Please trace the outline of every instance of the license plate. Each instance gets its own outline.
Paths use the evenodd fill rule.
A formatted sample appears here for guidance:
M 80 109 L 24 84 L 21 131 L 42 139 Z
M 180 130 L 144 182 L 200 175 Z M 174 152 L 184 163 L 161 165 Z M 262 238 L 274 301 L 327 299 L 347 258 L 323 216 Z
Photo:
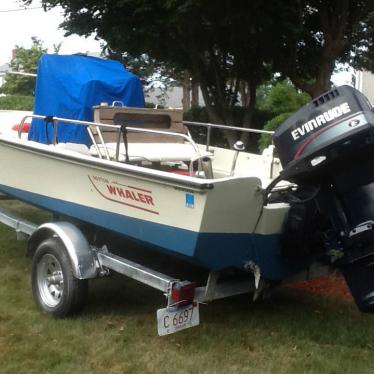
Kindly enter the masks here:
M 157 310 L 157 315 L 158 335 L 160 336 L 170 334 L 191 327 L 199 325 L 199 307 L 197 302 L 184 306 L 177 306 L 169 307 Z

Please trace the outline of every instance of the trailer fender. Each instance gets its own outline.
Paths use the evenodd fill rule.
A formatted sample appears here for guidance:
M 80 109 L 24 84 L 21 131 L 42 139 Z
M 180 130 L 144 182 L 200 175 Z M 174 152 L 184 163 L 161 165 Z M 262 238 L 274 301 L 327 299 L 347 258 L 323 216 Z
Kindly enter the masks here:
M 42 241 L 51 237 L 58 237 L 64 245 L 71 262 L 73 275 L 79 279 L 88 279 L 97 277 L 98 273 L 97 263 L 95 255 L 90 246 L 87 240 L 78 227 L 68 222 L 54 222 L 42 224 L 31 236 L 28 242 L 27 255 L 32 256 Z

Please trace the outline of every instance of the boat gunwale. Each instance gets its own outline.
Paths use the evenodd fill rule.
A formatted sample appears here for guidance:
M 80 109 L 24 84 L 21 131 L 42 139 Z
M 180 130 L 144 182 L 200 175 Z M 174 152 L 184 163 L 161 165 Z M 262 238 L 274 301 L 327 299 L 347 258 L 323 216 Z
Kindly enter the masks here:
M 37 143 L 38 146 L 23 143 L 16 139 L 5 139 L 0 136 L 0 142 L 8 146 L 21 149 L 28 152 L 40 153 L 46 155 L 75 162 L 88 164 L 92 166 L 107 170 L 129 174 L 140 178 L 160 182 L 167 182 L 180 187 L 197 189 L 202 191 L 206 190 L 210 190 L 214 188 L 214 182 L 206 182 L 200 179 L 190 180 L 195 177 L 186 176 L 182 177 L 176 174 L 130 165 L 125 164 L 98 158 L 91 156 L 80 154 L 77 152 L 76 156 L 70 154 L 64 153 L 62 149 L 58 152 L 40 147 L 46 145 Z

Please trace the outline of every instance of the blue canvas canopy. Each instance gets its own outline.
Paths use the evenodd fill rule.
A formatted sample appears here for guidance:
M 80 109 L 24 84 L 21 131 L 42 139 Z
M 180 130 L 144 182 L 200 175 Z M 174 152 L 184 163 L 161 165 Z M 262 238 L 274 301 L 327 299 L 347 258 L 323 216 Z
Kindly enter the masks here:
M 144 107 L 144 96 L 140 79 L 135 75 L 129 72 L 117 61 L 79 55 L 52 55 L 44 54 L 39 61 L 35 95 L 34 114 L 52 116 L 89 121 L 93 121 L 93 106 L 105 102 L 110 104 L 114 101 L 121 101 L 127 106 Z M 70 142 L 90 145 L 91 141 L 84 126 L 67 124 L 60 121 L 58 125 L 57 138 L 58 142 Z M 29 135 L 29 139 L 35 141 L 48 144 L 53 141 L 53 133 L 52 124 L 40 119 L 32 119 Z

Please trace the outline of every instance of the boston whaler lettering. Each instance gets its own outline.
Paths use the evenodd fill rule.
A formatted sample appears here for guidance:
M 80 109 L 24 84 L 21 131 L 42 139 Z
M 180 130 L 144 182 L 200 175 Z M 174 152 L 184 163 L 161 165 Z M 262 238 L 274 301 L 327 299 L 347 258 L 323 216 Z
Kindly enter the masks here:
M 10 119 L 20 124 L 20 136 L 24 122 L 32 120 L 29 138 L 0 133 L 0 161 L 3 172 L 0 177 L 0 190 L 6 197 L 18 199 L 51 211 L 54 215 L 53 221 L 37 226 L 1 211 L 0 220 L 29 237 L 28 254 L 33 257 L 32 286 L 35 301 L 43 311 L 61 318 L 82 309 L 87 291 L 87 280 L 118 272 L 162 291 L 167 299 L 167 306 L 157 311 L 158 332 L 161 336 L 199 324 L 199 303 L 251 291 L 255 299 L 278 284 L 327 274 L 336 267 L 342 271 L 360 310 L 374 312 L 374 282 L 370 267 L 374 254 L 374 208 L 374 176 L 372 172 L 374 159 L 374 117 L 366 98 L 353 88 L 345 86 L 331 90 L 302 108 L 285 122 L 274 134 L 274 143 L 261 155 L 245 152 L 243 144 L 237 141 L 232 151 L 210 145 L 210 132 L 222 130 L 272 134 L 266 131 L 225 127 L 219 125 L 183 122 L 181 109 L 142 109 L 144 101 L 138 79 L 113 61 L 77 56 L 44 55 L 40 61 L 36 89 L 35 114 Z M 196 144 L 189 131 L 193 126 L 203 126 L 207 132 L 207 144 Z
M 131 206 L 135 208 L 141 209 L 145 206 L 155 206 L 152 195 L 152 191 L 145 190 L 141 188 L 130 186 L 122 185 L 118 182 L 114 181 L 110 183 L 107 179 L 95 176 L 91 177 L 89 176 L 90 181 L 100 195 L 104 198 Z M 136 205 L 130 205 L 130 203 L 141 203 Z

